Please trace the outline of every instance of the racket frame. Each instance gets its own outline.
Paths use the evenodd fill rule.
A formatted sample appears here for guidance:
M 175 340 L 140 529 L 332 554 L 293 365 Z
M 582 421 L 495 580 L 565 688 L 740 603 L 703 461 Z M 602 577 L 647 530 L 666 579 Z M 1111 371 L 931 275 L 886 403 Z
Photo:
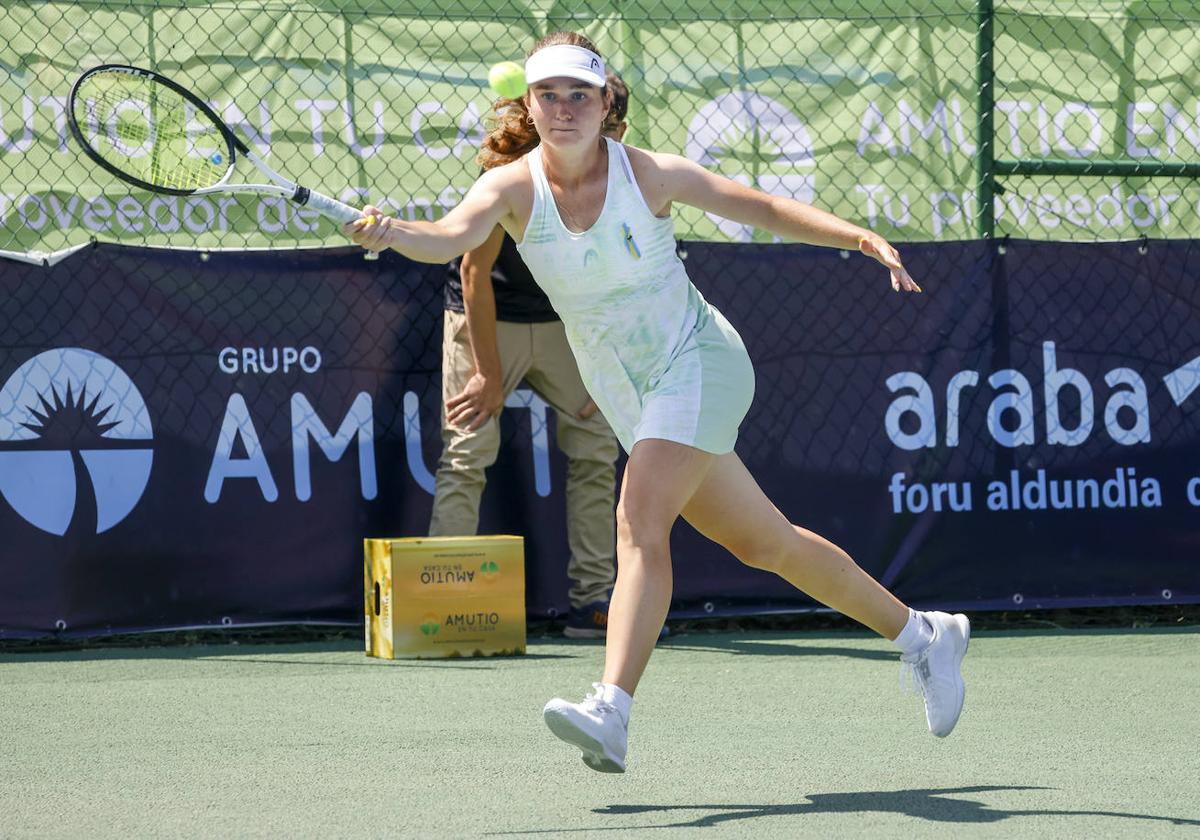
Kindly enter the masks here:
M 217 193 L 267 195 L 286 198 L 297 205 L 307 205 L 337 222 L 343 223 L 363 217 L 361 212 L 335 199 L 302 186 L 279 174 L 250 150 L 214 110 L 194 93 L 165 76 L 154 71 L 123 64 L 103 64 L 85 71 L 74 83 L 68 95 L 66 113 L 69 130 L 86 155 L 104 170 L 133 185 L 152 192 L 173 195 L 204 195 Z M 75 105 L 80 87 L 88 78 L 102 72 L 117 72 L 144 77 L 175 92 L 200 111 L 213 123 L 225 142 L 229 165 L 220 181 L 210 187 L 183 189 L 163 186 L 144 181 L 109 162 L 86 139 L 75 117 Z M 274 183 L 268 184 L 230 184 L 229 179 L 235 171 L 238 153 L 244 157 L 262 174 Z

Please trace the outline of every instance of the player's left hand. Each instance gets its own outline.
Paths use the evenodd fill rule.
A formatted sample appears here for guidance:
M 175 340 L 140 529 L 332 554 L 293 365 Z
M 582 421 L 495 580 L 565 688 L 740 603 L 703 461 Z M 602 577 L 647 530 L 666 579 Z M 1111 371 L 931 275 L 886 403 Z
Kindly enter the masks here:
M 390 247 L 392 240 L 392 219 L 384 214 L 378 207 L 369 204 L 363 208 L 363 217 L 359 219 L 348 223 L 343 226 L 343 232 L 357 244 L 368 250 L 375 252 L 380 252 Z
M 904 267 L 895 248 L 882 237 L 877 234 L 870 232 L 859 238 L 859 251 L 865 255 L 873 258 L 889 269 L 892 288 L 896 291 L 922 292 L 921 288 L 912 278 Z

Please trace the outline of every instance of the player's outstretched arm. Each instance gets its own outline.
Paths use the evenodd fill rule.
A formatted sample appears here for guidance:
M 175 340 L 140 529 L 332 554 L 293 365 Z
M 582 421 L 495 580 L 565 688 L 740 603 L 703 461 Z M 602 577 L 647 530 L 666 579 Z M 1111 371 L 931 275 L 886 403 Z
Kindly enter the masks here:
M 363 218 L 346 224 L 342 229 L 354 242 L 369 250 L 377 252 L 390 248 L 417 262 L 444 263 L 482 245 L 509 211 L 505 188 L 507 180 L 498 169 L 482 174 L 460 203 L 437 221 L 408 221 L 385 215 L 374 205 L 366 205 Z
M 882 236 L 810 205 L 789 198 L 767 194 L 711 172 L 686 158 L 674 155 L 653 155 L 661 171 L 665 197 L 729 219 L 769 231 L 778 235 L 810 244 L 860 251 L 888 268 L 893 289 L 916 292 L 922 291 L 903 266 L 898 253 Z

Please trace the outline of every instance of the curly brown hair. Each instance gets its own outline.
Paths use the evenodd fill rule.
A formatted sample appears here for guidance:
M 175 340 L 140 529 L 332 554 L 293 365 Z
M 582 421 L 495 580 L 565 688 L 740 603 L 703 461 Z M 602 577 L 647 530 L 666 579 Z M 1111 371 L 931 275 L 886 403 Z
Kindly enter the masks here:
M 539 145 L 540 139 L 536 129 L 528 119 L 529 111 L 525 95 L 514 99 L 502 98 L 495 101 L 488 119 L 490 129 L 482 144 L 481 150 L 476 159 L 481 168 L 485 170 L 506 164 L 518 159 Z M 527 55 L 531 56 L 542 48 L 558 45 L 579 46 L 599 54 L 599 50 L 591 40 L 577 32 L 555 31 L 538 40 Z M 610 106 L 601 130 L 606 130 L 620 122 L 624 115 L 612 122 L 615 109 L 611 100 L 612 92 L 607 84 L 600 92 Z

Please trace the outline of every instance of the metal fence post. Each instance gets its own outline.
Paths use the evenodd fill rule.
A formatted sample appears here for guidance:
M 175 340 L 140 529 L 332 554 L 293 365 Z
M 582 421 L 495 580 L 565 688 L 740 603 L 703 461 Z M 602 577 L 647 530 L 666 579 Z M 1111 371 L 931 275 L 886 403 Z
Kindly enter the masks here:
M 977 181 L 977 233 L 983 239 L 993 239 L 995 234 L 994 200 L 994 73 L 993 0 L 977 0 L 977 26 L 978 150 L 976 163 Z

